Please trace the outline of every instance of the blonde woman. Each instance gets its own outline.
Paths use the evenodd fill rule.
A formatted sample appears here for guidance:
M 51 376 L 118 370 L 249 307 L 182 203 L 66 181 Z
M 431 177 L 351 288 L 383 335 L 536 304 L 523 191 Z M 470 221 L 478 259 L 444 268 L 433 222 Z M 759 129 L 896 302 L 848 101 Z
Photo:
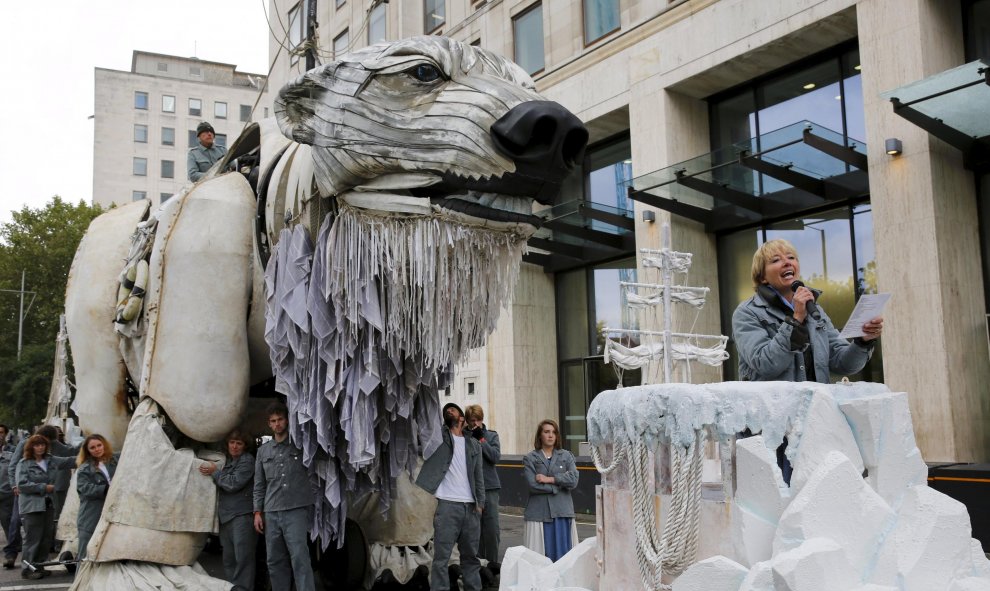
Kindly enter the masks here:
M 76 485 L 80 503 L 77 521 L 78 539 L 78 559 L 83 559 L 86 555 L 87 546 L 99 521 L 108 491 L 117 466 L 117 458 L 109 441 L 99 434 L 91 434 L 83 442 L 77 460 L 77 481 Z
M 751 271 L 755 294 L 737 307 L 732 317 L 732 336 L 738 349 L 739 379 L 749 381 L 809 381 L 829 383 L 831 372 L 846 375 L 861 371 L 872 354 L 875 343 L 883 329 L 883 317 L 872 318 L 862 326 L 864 336 L 849 341 L 840 337 L 830 318 L 814 302 L 820 293 L 800 283 L 800 261 L 794 246 L 785 239 L 767 241 L 754 254 Z
M 579 477 L 574 457 L 569 451 L 562 449 L 559 427 L 555 421 L 546 419 L 539 423 L 534 440 L 534 449 L 524 457 L 524 473 L 529 489 L 529 497 L 524 513 L 525 525 L 523 545 L 556 561 L 568 552 L 578 542 L 571 491 L 577 486 Z

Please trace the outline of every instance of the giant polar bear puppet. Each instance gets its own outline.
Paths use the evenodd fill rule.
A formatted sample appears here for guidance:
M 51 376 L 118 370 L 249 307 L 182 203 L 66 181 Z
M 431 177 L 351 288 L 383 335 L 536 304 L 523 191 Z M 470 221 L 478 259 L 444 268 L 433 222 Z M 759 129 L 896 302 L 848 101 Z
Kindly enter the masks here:
M 288 398 L 291 438 L 303 451 L 316 501 L 311 536 L 324 544 L 342 539 L 348 510 L 363 522 L 368 543 L 426 545 L 431 512 L 415 504 L 429 502 L 408 483 L 418 459 L 431 453 L 440 442 L 438 392 L 447 386 L 452 368 L 468 350 L 483 344 L 511 293 L 527 238 L 538 228 L 533 203 L 551 204 L 564 177 L 580 162 L 589 134 L 577 118 L 558 104 L 543 100 L 520 67 L 483 49 L 433 35 L 370 46 L 307 73 L 281 90 L 275 104 L 276 121 L 251 125 L 207 177 L 151 213 L 147 202 L 132 203 L 97 217 L 81 243 L 70 274 L 65 308 L 78 388 L 74 407 L 84 431 L 102 433 L 124 450 L 102 516 L 76 580 L 75 589 L 143 588 L 144 584 L 209 589 L 230 588 L 192 568 L 207 533 L 213 530 L 216 493 L 211 480 L 197 473 L 203 458 L 220 459 L 208 446 L 259 412 L 277 391 Z M 235 158 L 258 161 L 249 175 L 223 172 Z

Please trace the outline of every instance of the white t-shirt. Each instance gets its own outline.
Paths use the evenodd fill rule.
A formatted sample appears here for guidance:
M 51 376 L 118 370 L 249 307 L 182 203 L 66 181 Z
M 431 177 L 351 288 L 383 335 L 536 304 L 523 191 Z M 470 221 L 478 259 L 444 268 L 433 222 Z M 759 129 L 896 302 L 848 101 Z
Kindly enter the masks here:
M 455 502 L 462 502 L 469 503 L 475 501 L 468 476 L 466 462 L 466 443 L 464 437 L 451 434 L 453 442 L 453 457 L 449 468 L 438 488 L 435 496 L 439 499 Z

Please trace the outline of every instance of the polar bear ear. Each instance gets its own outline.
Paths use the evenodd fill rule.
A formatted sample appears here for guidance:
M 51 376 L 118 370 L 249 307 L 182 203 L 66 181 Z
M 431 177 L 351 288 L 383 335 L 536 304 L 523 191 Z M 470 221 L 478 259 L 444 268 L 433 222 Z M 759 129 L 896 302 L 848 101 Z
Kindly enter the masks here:
M 317 83 L 307 74 L 284 86 L 279 92 L 274 102 L 274 112 L 276 120 L 280 129 L 285 136 L 297 142 L 310 145 L 314 139 L 315 131 L 312 126 L 314 122 L 317 106 L 326 93 L 324 88 Z
M 308 72 L 282 88 L 276 97 L 274 111 L 279 128 L 285 136 L 299 143 L 317 145 L 334 136 L 333 132 L 334 124 L 341 122 L 343 104 L 347 97 L 355 97 L 374 74 L 353 63 L 332 62 Z

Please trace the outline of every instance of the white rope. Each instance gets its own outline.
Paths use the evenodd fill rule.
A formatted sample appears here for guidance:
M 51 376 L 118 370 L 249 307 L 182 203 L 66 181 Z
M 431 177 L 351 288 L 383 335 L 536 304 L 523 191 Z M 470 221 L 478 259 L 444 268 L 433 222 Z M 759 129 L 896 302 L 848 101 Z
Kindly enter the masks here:
M 646 588 L 669 591 L 672 587 L 661 582 L 664 575 L 675 576 L 680 574 L 696 560 L 699 536 L 702 463 L 701 450 L 704 445 L 704 432 L 699 430 L 694 441 L 687 449 L 671 447 L 671 492 L 670 505 L 662 533 L 658 529 L 654 501 L 654 483 L 649 476 L 650 454 L 647 445 L 641 440 L 632 443 L 632 451 L 628 461 L 633 505 L 637 560 L 642 580 Z M 612 468 L 626 448 L 617 446 Z M 592 448 L 596 466 L 600 468 L 596 450 Z

